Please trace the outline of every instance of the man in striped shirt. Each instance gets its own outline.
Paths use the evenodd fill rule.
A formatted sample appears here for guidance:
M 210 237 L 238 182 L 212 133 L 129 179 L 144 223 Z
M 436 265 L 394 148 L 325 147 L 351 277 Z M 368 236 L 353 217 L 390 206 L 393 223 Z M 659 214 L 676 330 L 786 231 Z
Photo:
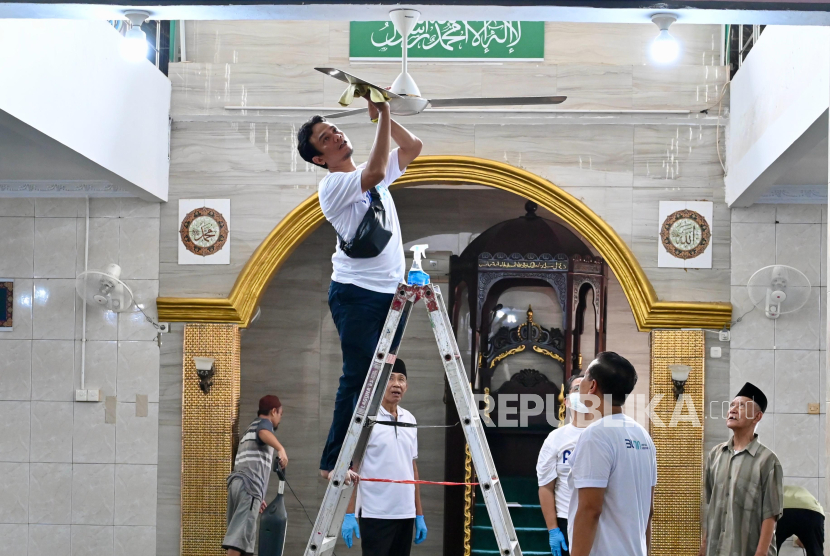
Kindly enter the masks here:
M 240 440 L 233 471 L 228 478 L 227 532 L 223 540 L 222 547 L 227 550 L 227 556 L 238 556 L 254 553 L 258 514 L 263 512 L 267 506 L 264 500 L 272 467 L 274 449 L 277 453 L 278 463 L 283 468 L 287 467 L 288 460 L 285 450 L 276 437 L 274 432 L 280 423 L 283 411 L 279 397 L 272 395 L 267 395 L 259 400 L 258 417 L 250 425 Z

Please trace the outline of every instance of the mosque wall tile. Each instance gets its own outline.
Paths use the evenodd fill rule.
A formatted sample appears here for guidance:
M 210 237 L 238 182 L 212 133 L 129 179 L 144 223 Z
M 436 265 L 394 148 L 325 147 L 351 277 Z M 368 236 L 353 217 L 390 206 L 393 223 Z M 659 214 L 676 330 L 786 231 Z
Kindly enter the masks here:
M 34 215 L 35 198 L 5 198 L 1 204 L 0 202 L 0 217 L 33 217 Z
M 27 401 L 0 401 L 0 449 L 0 461 L 7 462 L 29 462 L 29 445 L 31 414 L 31 404 Z M 0 523 L 4 522 L 0 517 Z
M 783 414 L 775 413 L 773 417 L 775 432 L 774 450 L 779 459 L 784 470 L 785 476 L 794 477 L 810 478 L 814 479 L 818 477 L 819 425 L 820 415 L 794 414 Z M 799 435 L 793 432 L 799 430 Z
M 749 222 L 774 224 L 776 220 L 776 205 L 756 204 L 749 207 L 736 207 L 731 210 L 732 223 L 749 223 Z
M 805 274 L 811 285 L 819 285 L 821 274 L 820 268 L 821 224 L 777 224 L 775 242 L 776 250 L 776 263 L 795 267 Z
M 85 216 L 85 202 L 83 198 L 40 197 L 35 199 L 35 217 L 81 217 Z
M 159 221 L 155 218 L 120 218 L 119 248 L 122 255 L 119 259 L 122 270 L 122 279 L 153 279 L 157 277 L 159 272 L 158 262 L 159 258 L 158 248 L 159 242 Z
M 821 318 L 821 296 L 819 287 L 812 287 L 806 304 L 796 312 L 783 315 L 784 321 L 780 318 L 774 321 L 775 331 L 775 346 L 777 350 L 796 350 L 803 349 L 818 350 L 820 346 L 820 340 L 825 332 L 820 328 Z
M 79 464 L 75 463 L 73 467 L 72 490 L 72 525 L 112 525 L 114 512 L 114 464 Z
M 814 350 L 796 350 L 779 348 L 775 350 L 775 405 L 774 410 L 775 414 L 791 413 L 806 414 L 808 403 L 819 403 L 821 399 L 820 380 L 819 373 L 820 369 L 819 360 L 820 351 Z
M 115 468 L 115 502 L 114 521 L 115 525 L 155 526 L 156 522 L 157 488 L 157 480 L 156 467 L 152 465 L 139 465 L 117 464 Z
M 91 270 L 103 270 L 110 264 L 119 262 L 120 234 L 120 227 L 121 219 L 114 217 L 90 217 L 89 222 L 89 244 L 87 268 Z M 79 274 L 85 270 L 85 245 L 86 223 L 85 218 L 78 218 L 77 223 L 77 242 L 75 272 Z M 90 214 L 94 213 L 91 205 Z
M 60 401 L 66 402 L 74 400 L 74 345 L 71 340 L 55 341 L 48 341 L 38 340 L 31 343 L 31 360 L 32 364 L 31 373 L 31 400 Z
M 32 342 L 28 340 L 12 340 L 0 343 L 0 400 L 27 400 L 31 398 L 32 384 Z
M 35 279 L 34 283 L 33 310 L 33 338 L 41 340 L 61 340 L 72 339 L 74 335 L 75 309 L 76 292 L 75 291 L 75 279 Z
M 604 109 L 630 109 L 634 108 L 633 83 L 634 68 L 628 65 L 611 65 L 561 64 L 556 67 L 556 94 L 567 96 L 567 100 L 562 106 L 570 110 L 589 109 L 593 110 Z
M 50 402 L 36 401 L 31 403 L 31 434 L 29 460 L 33 462 L 72 462 L 72 455 L 73 441 L 72 437 L 73 421 L 73 402 Z
M 733 305 L 733 322 L 740 318 L 742 322 L 735 322 L 731 329 L 731 348 L 736 349 L 768 349 L 774 347 L 774 322 L 764 316 L 763 311 L 756 310 L 750 299 L 745 286 L 731 286 L 731 301 Z
M 117 355 L 118 345 L 116 341 L 88 341 L 86 348 L 86 362 L 84 367 L 85 375 L 85 387 L 89 389 L 101 389 L 103 397 L 117 395 Z M 75 341 L 75 383 L 80 387 L 81 363 L 81 341 Z
M 147 395 L 151 403 L 159 402 L 159 347 L 155 342 L 141 341 L 136 342 L 130 341 L 119 342 L 118 351 L 117 382 L 117 390 L 119 398 L 122 402 L 135 402 L 137 395 Z
M 71 525 L 49 525 L 33 524 L 28 526 L 28 556 L 70 556 L 71 552 Z M 12 546 L 21 546 L 16 543 Z M 4 539 L 9 539 L 5 535 Z
M 116 464 L 145 464 L 156 465 L 158 460 L 158 403 L 149 404 L 147 417 L 140 417 L 136 415 L 136 403 L 126 403 L 118 401 L 116 412 Z
M 6 543 L 10 543 L 7 546 L 16 550 L 27 545 L 28 526 L 25 524 L 4 524 L 0 526 L 0 534 Z
M 28 518 L 29 490 L 29 462 L 0 462 L 0 499 L 0 522 L 6 524 L 19 523 L 27 524 Z
M 5 238 L 0 247 L 0 274 L 5 278 L 32 278 L 34 270 L 34 219 L 23 217 L 1 217 L 0 222 L 0 235 Z
M 113 550 L 113 527 L 109 526 L 81 525 L 73 525 L 71 527 L 71 556 L 80 556 L 92 554 L 111 554 Z
M 71 523 L 72 482 L 72 463 L 31 463 L 29 479 L 29 524 L 60 524 L 67 525 Z
M 141 312 L 134 310 L 130 312 L 118 313 L 118 341 L 154 341 L 157 337 L 157 331 Z M 140 305 L 149 318 L 157 318 L 156 300 L 159 286 L 158 280 L 128 280 L 124 282 L 129 286 L 134 296 L 134 303 Z
M 34 250 L 34 278 L 74 278 L 76 268 L 76 243 L 77 239 L 76 218 L 35 218 Z
M 760 223 L 733 223 L 731 229 L 732 245 L 731 284 L 735 286 L 745 286 L 754 272 L 761 268 L 775 263 L 776 255 L 775 249 L 776 239 L 776 228 L 774 224 Z
M 95 403 L 74 403 L 73 440 L 73 463 L 115 463 L 116 437 L 116 424 L 106 423 L 105 416 L 104 401 Z
M 118 526 L 114 527 L 114 537 L 113 556 L 156 556 L 156 528 L 154 524 L 153 526 Z

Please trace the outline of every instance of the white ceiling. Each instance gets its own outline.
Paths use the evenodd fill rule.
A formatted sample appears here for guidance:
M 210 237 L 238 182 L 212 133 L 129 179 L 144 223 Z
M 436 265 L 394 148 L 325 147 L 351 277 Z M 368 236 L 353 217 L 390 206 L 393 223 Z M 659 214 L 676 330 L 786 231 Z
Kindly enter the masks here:
M 152 19 L 173 20 L 257 20 L 262 19 L 367 21 L 386 20 L 390 8 L 403 6 L 421 10 L 422 18 L 432 20 L 505 20 L 618 23 L 641 23 L 650 21 L 651 15 L 660 12 L 670 12 L 677 15 L 680 23 L 714 24 L 830 25 L 830 12 L 822 11 L 773 10 L 769 9 L 721 10 L 688 8 L 670 9 L 663 3 L 656 2 L 650 7 L 622 8 L 599 8 L 532 4 L 520 6 L 469 5 L 408 5 L 378 2 L 372 3 L 291 4 L 283 3 L 252 5 L 194 5 L 153 5 L 149 2 L 138 6 L 96 3 L 76 4 L 66 3 L 0 2 L 0 18 L 103 19 L 122 19 L 125 9 L 138 9 L 150 12 Z M 753 2 L 747 7 L 756 7 L 765 3 Z M 731 7 L 736 2 L 724 2 Z M 775 2 L 776 7 L 787 2 Z

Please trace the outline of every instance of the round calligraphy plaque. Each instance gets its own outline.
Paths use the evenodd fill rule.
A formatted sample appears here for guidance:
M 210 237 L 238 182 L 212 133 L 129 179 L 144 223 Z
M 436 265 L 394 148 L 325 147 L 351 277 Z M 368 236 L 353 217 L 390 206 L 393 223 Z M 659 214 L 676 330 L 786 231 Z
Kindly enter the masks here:
M 662 224 L 660 236 L 662 245 L 674 257 L 685 260 L 697 257 L 703 253 L 711 242 L 711 232 L 709 224 L 701 214 L 691 210 L 681 210 L 670 214 Z
M 228 229 L 226 220 L 220 212 L 208 207 L 202 207 L 189 212 L 182 221 L 179 232 L 182 242 L 188 251 L 201 256 L 209 256 L 221 250 L 228 238 Z

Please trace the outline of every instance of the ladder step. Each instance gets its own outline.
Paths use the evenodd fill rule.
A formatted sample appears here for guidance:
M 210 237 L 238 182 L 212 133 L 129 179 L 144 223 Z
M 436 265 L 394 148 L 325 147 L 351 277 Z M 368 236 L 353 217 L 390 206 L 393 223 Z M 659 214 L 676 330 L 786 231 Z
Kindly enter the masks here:
M 329 551 L 333 549 L 337 541 L 338 537 L 334 536 L 330 536 L 325 538 L 321 545 L 321 546 L 318 550 L 318 554 L 325 554 Z
M 517 532 L 543 532 L 547 533 L 548 529 L 545 527 L 528 527 L 514 526 L 514 530 Z M 492 531 L 493 527 L 490 525 L 473 525 L 471 529 L 478 530 L 483 530 Z

